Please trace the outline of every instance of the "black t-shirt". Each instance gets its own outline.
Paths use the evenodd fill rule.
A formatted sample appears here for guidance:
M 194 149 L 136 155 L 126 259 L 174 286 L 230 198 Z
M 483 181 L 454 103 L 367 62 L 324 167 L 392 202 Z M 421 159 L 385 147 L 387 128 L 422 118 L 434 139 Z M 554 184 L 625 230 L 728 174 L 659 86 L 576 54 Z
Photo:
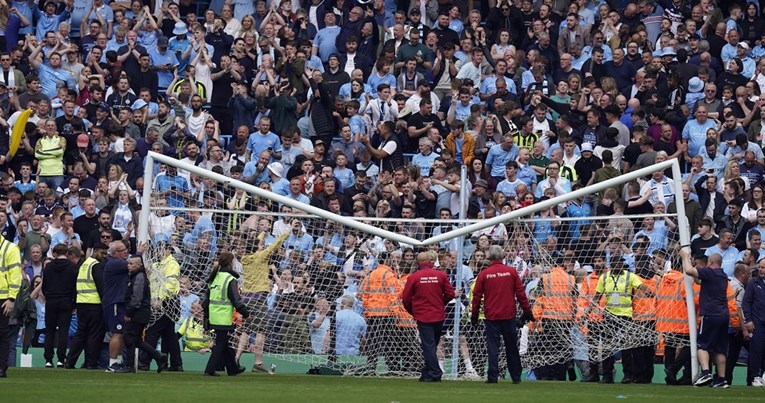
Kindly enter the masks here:
M 719 242 L 719 238 L 717 236 L 712 236 L 710 239 L 706 240 L 700 237 L 698 237 L 692 241 L 690 246 L 691 248 L 691 252 L 692 256 L 704 255 L 706 253 L 707 249 L 715 245 Z
M 701 281 L 701 286 L 699 294 L 699 307 L 701 316 L 728 316 L 729 314 L 727 303 L 727 294 L 728 278 L 724 271 L 720 268 L 715 269 L 707 267 L 698 269 L 699 277 Z
M 419 113 L 412 115 L 408 121 L 408 127 L 412 126 L 419 130 L 425 127 L 427 123 L 432 122 L 434 127 L 438 129 L 442 136 L 446 136 L 446 130 L 437 116 L 431 113 L 430 115 L 426 117 Z M 405 152 L 410 153 L 418 153 L 419 139 L 427 136 L 427 132 L 424 132 L 416 138 L 409 137 L 405 148 Z
M 75 219 L 73 226 L 74 232 L 80 236 L 83 245 L 91 245 L 89 238 L 91 235 L 91 233 L 98 233 L 99 238 L 101 233 L 93 232 L 99 228 L 98 215 L 94 213 L 93 217 L 88 217 L 84 214 Z
M 630 143 L 624 150 L 622 157 L 623 161 L 628 162 L 633 167 L 636 163 L 638 158 L 642 153 L 639 143 Z

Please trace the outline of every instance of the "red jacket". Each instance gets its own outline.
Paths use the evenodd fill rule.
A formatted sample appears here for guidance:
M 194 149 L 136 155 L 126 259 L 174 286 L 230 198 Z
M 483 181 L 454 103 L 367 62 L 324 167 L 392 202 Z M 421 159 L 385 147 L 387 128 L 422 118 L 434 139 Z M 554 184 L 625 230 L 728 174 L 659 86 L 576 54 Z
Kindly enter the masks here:
M 515 270 L 499 261 L 494 261 L 479 274 L 475 283 L 472 300 L 472 318 L 478 318 L 481 304 L 483 299 L 485 316 L 487 320 L 504 320 L 513 319 L 517 317 L 516 300 L 525 312 L 530 312 L 530 308 L 523 284 Z
M 455 297 L 455 292 L 447 276 L 444 272 L 434 269 L 430 264 L 422 264 L 415 273 L 409 275 L 402 296 L 402 300 L 404 307 L 418 322 L 429 323 L 442 322 L 445 318 L 445 312 L 444 308 L 447 303 Z

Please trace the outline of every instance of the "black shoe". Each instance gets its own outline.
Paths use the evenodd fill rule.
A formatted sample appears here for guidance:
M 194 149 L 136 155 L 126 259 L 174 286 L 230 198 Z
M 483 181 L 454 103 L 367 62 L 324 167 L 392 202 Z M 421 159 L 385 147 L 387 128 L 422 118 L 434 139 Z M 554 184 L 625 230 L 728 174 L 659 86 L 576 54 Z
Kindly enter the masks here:
M 76 368 L 75 365 L 69 364 L 68 361 L 64 363 L 63 368 L 66 369 L 74 369 Z
M 132 365 L 130 366 L 123 366 L 119 368 L 112 372 L 119 373 L 134 373 L 136 372 L 133 366 Z
M 490 379 L 486 381 L 485 382 L 485 383 L 490 384 L 497 384 L 498 382 L 498 380 L 494 379 Z
M 580 380 L 580 382 L 587 383 L 595 383 L 599 382 L 599 377 L 597 376 L 589 376 L 591 377 L 587 377 Z
M 227 374 L 230 376 L 236 376 L 242 373 L 246 372 L 246 367 L 242 366 L 240 366 L 232 373 Z
M 677 376 L 677 374 L 666 368 L 664 370 L 666 376 L 664 378 L 667 385 L 678 385 Z
M 614 384 L 614 379 L 609 377 L 605 377 L 598 382 L 601 384 Z
M 0 369 L 0 378 L 7 378 L 7 374 L 6 370 Z
M 93 366 L 86 366 L 85 369 L 90 370 L 96 370 L 103 369 L 101 368 L 97 365 Z
M 630 378 L 626 377 L 622 379 L 621 383 L 623 384 L 627 384 L 634 383 L 634 381 Z
M 514 380 L 513 379 L 512 384 L 521 384 L 521 380 L 519 379 L 518 380 Z
M 138 367 L 138 371 L 150 371 L 150 366 L 148 365 L 139 365 Z
M 637 384 L 648 384 L 652 383 L 652 380 L 650 379 L 634 379 L 633 378 L 632 383 Z
M 183 366 L 170 366 L 164 371 L 171 372 L 184 372 L 184 370 Z
M 162 353 L 157 360 L 157 373 L 160 373 L 167 368 L 168 364 L 167 363 L 168 355 L 164 353 Z
M 210 373 L 205 372 L 204 375 L 205 376 L 217 377 L 220 376 L 219 374 L 214 372 Z
M 422 382 L 431 383 L 436 382 L 434 383 L 441 382 L 441 378 L 424 378 L 420 381 Z

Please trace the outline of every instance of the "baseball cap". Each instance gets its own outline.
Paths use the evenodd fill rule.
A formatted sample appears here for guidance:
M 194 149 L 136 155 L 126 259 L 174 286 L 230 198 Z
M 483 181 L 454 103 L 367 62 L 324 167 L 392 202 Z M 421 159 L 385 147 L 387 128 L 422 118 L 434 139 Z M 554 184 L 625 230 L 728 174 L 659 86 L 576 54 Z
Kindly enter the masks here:
M 160 36 L 157 41 L 157 46 L 165 48 L 169 46 L 169 40 L 168 38 L 164 36 Z
M 78 147 L 86 147 L 90 144 L 90 140 L 87 134 L 79 134 L 76 139 L 76 143 Z
M 581 148 L 581 152 L 591 152 L 593 151 L 592 144 L 588 142 L 586 142 L 582 144 Z
M 482 179 L 477 179 L 474 185 L 474 187 L 482 187 L 488 189 L 488 184 L 486 180 Z
M 421 15 L 421 13 L 420 9 L 415 7 L 415 8 L 410 9 L 409 14 L 409 15 L 418 14 L 416 15 Z
M 750 48 L 747 42 L 742 41 L 737 44 L 737 46 L 738 46 L 748 50 Z
M 100 102 L 98 109 L 103 110 L 101 111 L 109 112 L 111 109 L 107 103 L 103 102 L 101 104 Z
M 326 146 L 326 142 L 323 140 L 320 139 L 315 141 L 314 146 L 322 145 Z

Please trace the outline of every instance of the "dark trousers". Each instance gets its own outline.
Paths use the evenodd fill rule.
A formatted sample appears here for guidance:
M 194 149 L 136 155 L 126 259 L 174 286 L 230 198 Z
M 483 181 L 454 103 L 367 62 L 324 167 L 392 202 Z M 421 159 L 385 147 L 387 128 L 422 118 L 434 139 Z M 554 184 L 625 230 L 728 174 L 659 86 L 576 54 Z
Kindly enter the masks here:
M 127 367 L 133 367 L 135 362 L 135 349 L 136 347 L 143 352 L 147 353 L 158 362 L 160 358 L 160 353 L 151 345 L 144 341 L 144 332 L 146 328 L 146 323 L 137 323 L 133 321 L 125 323 L 125 330 L 123 334 L 123 338 L 125 349 L 124 365 Z
M 77 308 L 78 326 L 77 331 L 73 337 L 67 359 L 67 365 L 71 367 L 75 366 L 80 355 L 84 350 L 85 356 L 85 368 L 98 368 L 98 360 L 106 329 L 103 318 L 103 307 L 99 304 L 79 304 Z
M 689 343 L 689 336 L 685 334 L 667 334 L 665 337 L 665 345 L 664 360 L 665 370 L 671 374 L 676 374 L 683 368 L 683 376 L 677 381 L 681 383 L 686 383 L 690 382 L 692 377 L 691 372 L 691 353 Z M 674 340 L 666 340 L 669 338 Z
M 419 331 L 424 364 L 421 374 L 421 379 L 427 379 L 440 380 L 442 376 L 442 372 L 438 364 L 437 349 L 441 336 L 443 326 L 443 322 L 426 323 L 417 321 Z
M 765 359 L 765 323 L 754 323 L 755 329 L 753 334 L 750 339 L 749 348 L 749 352 L 748 369 L 753 377 L 761 376 Z
M 726 375 L 725 377 L 728 384 L 732 385 L 733 373 L 740 355 L 742 347 L 746 347 L 749 351 L 749 341 L 744 340 L 743 335 L 740 331 L 736 331 L 734 334 L 730 334 L 729 337 L 728 351 L 726 357 Z M 747 368 L 747 378 L 746 382 L 749 386 L 753 378 L 750 368 Z
M 0 370 L 6 371 L 8 367 L 9 345 L 9 317 L 4 315 L 3 311 L 0 311 L 0 357 L 3 357 L 5 359 L 0 359 Z M 0 299 L 0 306 L 5 303 L 6 299 Z
M 220 368 L 225 368 L 229 375 L 234 374 L 238 371 L 238 366 L 235 357 L 235 351 L 230 345 L 230 339 L 232 331 L 232 327 L 223 327 L 215 326 L 215 342 L 206 366 L 205 373 L 211 374 Z
M 641 346 L 631 349 L 632 353 L 632 367 L 631 378 L 637 382 L 649 383 L 653 380 L 654 372 L 654 367 L 655 345 L 648 345 L 646 346 Z M 655 328 L 655 321 L 639 321 L 638 324 L 643 328 L 654 330 Z
M 62 363 L 66 362 L 67 345 L 69 328 L 71 323 L 73 307 L 72 300 L 68 298 L 47 299 L 45 306 L 46 311 L 45 318 L 45 332 L 44 357 L 47 362 L 52 362 L 54 355 L 54 343 L 56 348 L 56 354 L 58 361 Z
M 170 367 L 181 367 L 183 365 L 180 348 L 175 330 L 175 323 L 168 316 L 164 315 L 148 328 L 146 334 L 146 342 L 153 347 L 156 347 L 158 341 L 161 337 L 161 348 L 162 352 L 168 354 L 170 358 Z M 147 354 L 142 352 L 139 356 L 139 365 L 144 366 L 149 366 L 152 358 Z
M 484 320 L 485 328 L 488 358 L 488 380 L 495 381 L 499 379 L 499 350 L 501 345 L 501 341 L 504 341 L 505 351 L 509 373 L 513 381 L 521 381 L 521 364 L 517 341 L 517 327 L 515 318 L 508 320 Z
M 565 381 L 568 364 L 573 358 L 571 331 L 572 321 L 552 319 L 544 319 L 542 327 L 543 331 L 537 335 L 536 341 L 539 345 L 538 348 L 542 351 L 553 356 L 557 362 L 536 369 L 538 380 L 554 380 Z
M 377 367 L 378 357 L 382 354 L 389 370 L 397 372 L 401 371 L 401 365 L 397 361 L 393 344 L 397 341 L 390 337 L 395 325 L 395 318 L 386 316 L 374 316 L 368 318 L 368 329 L 366 345 L 368 364 L 372 371 L 376 371 Z

